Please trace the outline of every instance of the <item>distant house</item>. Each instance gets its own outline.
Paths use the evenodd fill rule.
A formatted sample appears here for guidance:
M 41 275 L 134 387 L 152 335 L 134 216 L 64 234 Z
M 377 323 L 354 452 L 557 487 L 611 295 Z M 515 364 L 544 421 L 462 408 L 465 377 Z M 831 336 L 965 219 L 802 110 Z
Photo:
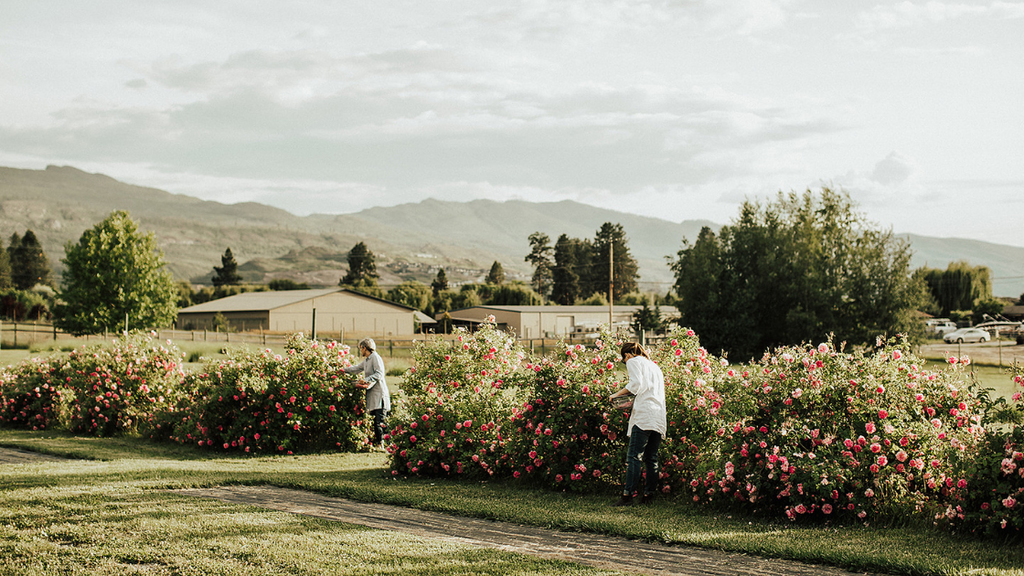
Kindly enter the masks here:
M 607 306 L 474 306 L 448 312 L 453 325 L 472 327 L 484 322 L 488 316 L 493 315 L 498 328 L 504 330 L 511 329 L 520 338 L 562 337 L 571 334 L 586 334 L 609 322 L 609 310 Z M 633 314 L 642 308 L 641 306 L 614 306 L 612 312 L 613 324 L 617 327 L 626 327 L 631 323 Z M 660 311 L 663 319 L 678 318 L 679 312 L 672 306 L 661 306 Z M 443 315 L 439 315 L 436 319 L 440 320 Z
M 325 289 L 260 292 L 248 292 L 184 308 L 179 311 L 176 327 L 180 329 L 213 330 L 214 315 L 221 314 L 232 328 L 243 331 L 260 330 L 274 332 L 312 332 L 315 326 L 316 332 L 376 335 L 382 336 L 414 334 L 414 324 L 434 323 L 433 319 L 412 308 L 339 287 Z

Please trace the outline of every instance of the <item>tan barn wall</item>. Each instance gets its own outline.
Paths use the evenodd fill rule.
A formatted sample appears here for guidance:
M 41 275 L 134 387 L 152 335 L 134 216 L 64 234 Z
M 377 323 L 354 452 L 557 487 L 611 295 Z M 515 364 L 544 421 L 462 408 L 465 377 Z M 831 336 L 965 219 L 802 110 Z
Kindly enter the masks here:
M 407 335 L 413 333 L 414 327 L 413 311 L 389 305 L 386 303 L 345 292 L 338 292 L 274 309 L 270 315 L 270 330 L 281 332 L 311 332 L 313 327 L 313 309 L 316 309 L 316 328 L 318 332 L 336 332 L 370 334 L 381 336 Z

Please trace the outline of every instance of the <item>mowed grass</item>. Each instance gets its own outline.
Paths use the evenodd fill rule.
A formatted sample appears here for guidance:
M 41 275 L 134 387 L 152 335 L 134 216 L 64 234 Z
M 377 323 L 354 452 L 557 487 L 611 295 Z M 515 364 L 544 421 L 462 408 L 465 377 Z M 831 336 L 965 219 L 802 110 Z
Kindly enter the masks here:
M 271 485 L 310 490 L 327 495 L 572 531 L 597 533 L 827 564 L 854 570 L 899 574 L 959 574 L 1024 575 L 1024 547 L 1017 543 L 951 536 L 924 526 L 796 525 L 699 510 L 680 500 L 663 499 L 650 508 L 609 508 L 615 494 L 585 495 L 534 490 L 520 484 L 392 478 L 383 454 L 340 454 L 253 458 L 225 457 L 208 452 L 132 439 L 87 439 L 51 433 L 0 431 L 0 444 L 89 459 L 0 466 L 0 574 L 599 574 L 604 572 L 579 565 L 469 547 L 250 507 L 182 496 L 166 489 L 228 485 Z

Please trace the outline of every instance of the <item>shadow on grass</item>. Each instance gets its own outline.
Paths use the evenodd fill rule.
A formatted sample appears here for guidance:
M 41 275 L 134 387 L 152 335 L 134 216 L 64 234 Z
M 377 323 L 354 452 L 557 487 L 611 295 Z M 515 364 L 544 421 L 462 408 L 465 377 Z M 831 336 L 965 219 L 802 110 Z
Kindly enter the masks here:
M 168 506 L 186 506 L 195 499 L 153 491 L 160 489 L 197 488 L 224 485 L 274 485 L 359 501 L 414 507 L 422 510 L 578 532 L 595 533 L 833 565 L 849 569 L 906 574 L 1022 574 L 1024 550 L 1018 543 L 966 538 L 911 524 L 866 527 L 861 525 L 795 525 L 695 507 L 680 499 L 664 499 L 647 508 L 619 509 L 608 507 L 615 495 L 565 493 L 539 489 L 517 482 L 477 482 L 446 479 L 396 478 L 388 473 L 385 454 L 334 454 L 253 457 L 222 454 L 137 439 L 91 439 L 58 434 L 2 431 L 0 443 L 58 454 L 81 454 L 102 460 L 42 463 L 9 468 L 0 473 L 0 483 L 8 499 L 16 496 L 5 491 L 56 487 L 67 496 L 113 486 L 126 497 L 154 498 Z M 46 496 L 33 493 L 17 506 L 31 508 L 45 505 Z M 214 510 L 207 505 L 192 504 L 198 511 Z M 88 504 L 88 497 L 74 503 Z

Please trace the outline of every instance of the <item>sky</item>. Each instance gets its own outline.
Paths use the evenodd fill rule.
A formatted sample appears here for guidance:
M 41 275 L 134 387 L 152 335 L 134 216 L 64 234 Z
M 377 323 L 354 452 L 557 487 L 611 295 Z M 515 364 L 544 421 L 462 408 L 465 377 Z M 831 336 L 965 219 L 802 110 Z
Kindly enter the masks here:
M 430 199 L 572 201 L 675 221 L 706 219 L 725 225 L 737 217 L 741 203 L 826 186 L 846 190 L 869 221 L 898 232 L 976 239 L 1024 247 L 1024 5 L 1024 0 L 966 1 L 669 0 L 341 1 L 0 1 L 0 165 L 22 168 L 68 165 L 131 183 L 226 203 L 256 201 L 300 214 L 351 212 Z

